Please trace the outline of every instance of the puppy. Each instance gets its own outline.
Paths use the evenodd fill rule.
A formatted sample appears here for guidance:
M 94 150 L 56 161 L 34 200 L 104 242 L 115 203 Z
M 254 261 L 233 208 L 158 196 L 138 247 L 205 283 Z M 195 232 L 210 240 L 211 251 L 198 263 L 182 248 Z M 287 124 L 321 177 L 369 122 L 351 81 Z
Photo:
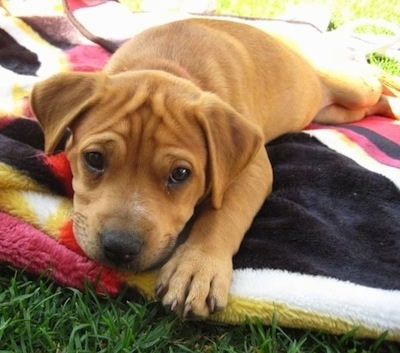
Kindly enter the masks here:
M 181 316 L 206 317 L 226 306 L 232 274 L 232 259 L 259 208 L 271 192 L 273 175 L 264 144 L 285 133 L 299 131 L 313 121 L 329 124 L 353 122 L 373 113 L 395 118 L 399 116 L 398 99 L 383 94 L 383 87 L 374 70 L 345 68 L 335 71 L 322 71 L 312 66 L 298 50 L 279 38 L 247 25 L 223 20 L 189 19 L 149 29 L 124 44 L 113 56 L 103 71 L 95 73 L 62 73 L 36 84 L 31 95 L 31 107 L 44 131 L 46 152 L 52 152 L 66 130 L 72 131 L 65 149 L 73 171 L 74 206 L 74 230 L 77 242 L 88 256 L 102 263 L 133 271 L 144 271 L 160 268 L 155 290 L 165 306 Z

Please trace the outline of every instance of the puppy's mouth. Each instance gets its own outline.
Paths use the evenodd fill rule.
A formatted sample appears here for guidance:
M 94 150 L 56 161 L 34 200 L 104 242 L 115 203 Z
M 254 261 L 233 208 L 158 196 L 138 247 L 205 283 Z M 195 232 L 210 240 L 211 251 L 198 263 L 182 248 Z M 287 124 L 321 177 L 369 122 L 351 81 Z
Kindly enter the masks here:
M 141 272 L 155 270 L 161 267 L 171 258 L 177 247 L 184 243 L 187 238 L 193 222 L 189 221 L 178 235 L 165 235 L 160 246 L 156 249 L 152 249 L 147 247 L 146 241 L 136 239 L 129 235 L 120 234 L 117 236 L 111 232 L 105 232 L 100 237 L 100 257 L 97 261 L 111 267 L 134 272 Z
M 182 231 L 177 235 L 179 236 L 174 236 L 170 238 L 173 241 L 167 242 L 167 246 L 163 247 L 163 251 L 157 256 L 158 258 L 150 267 L 145 270 L 147 271 L 154 270 L 160 268 L 171 258 L 175 251 L 179 246 L 185 242 L 188 237 L 194 222 L 194 217 L 192 217 L 186 224 Z
M 163 236 L 158 247 L 150 248 L 143 237 L 135 236 L 128 232 L 124 231 L 107 230 L 103 231 L 98 235 L 96 243 L 89 240 L 93 237 L 88 236 L 86 224 L 87 218 L 79 213 L 74 213 L 74 230 L 78 243 L 87 256 L 91 258 L 95 261 L 109 267 L 138 273 L 141 272 L 155 270 L 163 266 L 172 256 L 177 248 L 186 241 L 194 223 L 194 216 L 189 219 L 177 235 L 171 234 Z

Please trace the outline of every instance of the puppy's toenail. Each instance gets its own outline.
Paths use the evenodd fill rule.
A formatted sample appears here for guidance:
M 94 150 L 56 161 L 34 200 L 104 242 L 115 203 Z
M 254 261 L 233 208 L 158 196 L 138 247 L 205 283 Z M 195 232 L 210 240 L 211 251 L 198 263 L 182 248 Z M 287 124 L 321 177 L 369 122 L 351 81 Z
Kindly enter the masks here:
M 157 298 L 160 299 L 166 294 L 167 290 L 166 291 L 166 286 L 165 286 L 161 284 L 157 285 L 155 289 L 155 293 Z
M 215 298 L 213 297 L 207 299 L 207 304 L 209 308 L 211 314 L 215 313 L 217 310 L 217 302 Z
M 172 303 L 170 307 L 170 310 L 174 312 L 176 309 L 178 305 L 178 301 L 176 298 Z
M 183 314 L 183 318 L 188 318 L 192 313 L 192 309 L 193 309 L 191 304 L 186 304 L 184 310 Z

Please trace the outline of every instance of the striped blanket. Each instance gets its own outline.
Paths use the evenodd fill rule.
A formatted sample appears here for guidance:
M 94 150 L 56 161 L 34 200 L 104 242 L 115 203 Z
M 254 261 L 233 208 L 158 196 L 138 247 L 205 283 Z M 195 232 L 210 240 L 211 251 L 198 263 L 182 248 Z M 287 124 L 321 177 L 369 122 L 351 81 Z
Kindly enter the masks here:
M 234 261 L 234 273 L 227 310 L 212 316 L 212 320 L 235 324 L 255 316 L 267 324 L 275 317 L 281 326 L 322 330 L 338 335 L 356 327 L 358 336 L 375 338 L 385 332 L 387 339 L 400 341 L 400 123 L 376 116 L 354 124 L 335 126 L 312 125 L 304 132 L 282 136 L 266 146 L 274 168 L 274 190 L 257 215 Z M 93 71 L 101 69 L 111 54 L 102 47 L 86 40 L 63 15 L 18 17 L 0 15 L 0 261 L 36 274 L 46 274 L 61 284 L 83 289 L 85 281 L 91 281 L 98 291 L 115 295 L 125 286 L 135 288 L 144 298 L 152 299 L 156 272 L 136 274 L 105 267 L 87 258 L 75 243 L 70 216 L 72 204 L 71 172 L 61 144 L 54 156 L 43 153 L 43 135 L 29 108 L 28 97 L 32 84 L 59 71 Z

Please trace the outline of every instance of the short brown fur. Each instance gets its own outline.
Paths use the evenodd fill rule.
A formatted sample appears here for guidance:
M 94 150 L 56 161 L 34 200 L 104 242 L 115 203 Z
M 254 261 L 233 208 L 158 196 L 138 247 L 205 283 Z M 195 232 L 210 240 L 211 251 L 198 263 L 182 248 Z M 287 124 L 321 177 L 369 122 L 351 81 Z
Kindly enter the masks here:
M 285 133 L 301 130 L 313 120 L 322 123 L 341 123 L 359 120 L 368 115 L 379 114 L 398 119 L 398 99 L 382 94 L 383 88 L 374 70 L 354 68 L 322 71 L 312 66 L 291 45 L 248 25 L 219 20 L 191 19 L 168 24 L 145 31 L 123 45 L 113 56 L 103 71 L 98 73 L 66 73 L 57 75 L 36 85 L 32 93 L 31 105 L 44 131 L 47 151 L 52 152 L 66 129 L 72 132 L 66 148 L 73 173 L 74 203 L 74 228 L 77 241 L 88 256 L 103 263 L 137 271 L 161 267 L 156 291 L 165 305 L 182 316 L 206 317 L 226 305 L 232 274 L 232 259 L 259 208 L 272 189 L 272 169 L 263 144 Z M 178 235 L 188 233 L 186 241 L 181 244 Z

